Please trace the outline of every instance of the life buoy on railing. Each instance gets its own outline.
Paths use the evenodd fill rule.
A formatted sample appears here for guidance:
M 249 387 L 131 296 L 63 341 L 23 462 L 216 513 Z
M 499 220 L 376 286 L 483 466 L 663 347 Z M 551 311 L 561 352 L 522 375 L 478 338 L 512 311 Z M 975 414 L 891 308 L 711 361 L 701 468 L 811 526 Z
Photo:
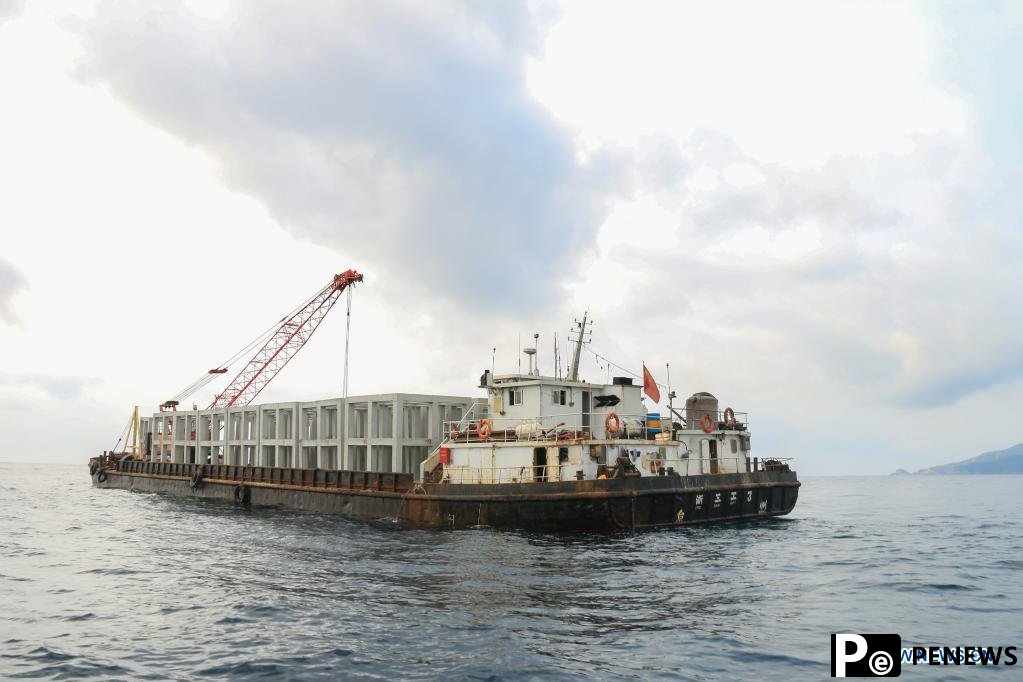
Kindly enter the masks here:
M 492 423 L 490 419 L 484 418 L 479 421 L 477 432 L 478 436 L 482 439 L 489 439 L 492 432 Z
M 701 426 L 704 432 L 710 433 L 714 430 L 716 425 L 714 420 L 709 414 L 705 414 L 701 420 Z
M 621 427 L 621 421 L 616 412 L 612 411 L 605 417 L 605 428 L 606 432 L 613 435 L 619 431 Z
M 737 424 L 734 411 L 731 407 L 727 407 L 724 412 L 724 418 L 725 422 L 729 427 L 733 427 Z

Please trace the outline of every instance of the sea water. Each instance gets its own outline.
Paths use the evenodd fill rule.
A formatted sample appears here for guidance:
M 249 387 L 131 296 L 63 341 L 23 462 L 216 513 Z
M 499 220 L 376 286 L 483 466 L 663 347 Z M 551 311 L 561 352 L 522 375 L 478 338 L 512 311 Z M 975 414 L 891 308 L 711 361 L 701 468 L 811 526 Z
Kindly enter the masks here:
M 85 463 L 76 466 L 0 464 L 0 676 L 109 679 L 256 678 L 556 678 L 823 679 L 830 673 L 830 633 L 899 633 L 904 645 L 1023 645 L 1023 476 L 804 477 L 797 508 L 790 516 L 761 522 L 700 526 L 618 535 L 568 535 L 488 530 L 409 530 L 387 521 L 360 521 L 295 511 L 238 507 L 224 502 L 92 488 Z M 902 674 L 937 679 L 976 678 L 980 669 L 916 667 Z M 986 668 L 1006 680 L 1023 669 Z

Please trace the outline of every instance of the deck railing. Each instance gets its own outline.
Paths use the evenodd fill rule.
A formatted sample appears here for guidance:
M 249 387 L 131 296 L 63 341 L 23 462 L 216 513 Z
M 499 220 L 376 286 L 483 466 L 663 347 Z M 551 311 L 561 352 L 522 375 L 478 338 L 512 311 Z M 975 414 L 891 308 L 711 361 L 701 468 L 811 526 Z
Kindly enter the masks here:
M 583 468 L 580 464 L 561 463 L 546 465 L 502 467 L 445 466 L 442 475 L 437 482 L 457 484 L 487 484 L 552 482 L 578 480 L 578 472 Z M 771 458 L 763 460 L 757 458 L 730 457 L 726 458 L 664 458 L 656 461 L 657 476 L 679 476 L 710 475 L 733 473 L 751 473 L 761 471 L 782 471 L 788 469 L 791 458 Z M 610 461 L 605 465 L 601 465 L 597 468 L 605 478 L 614 476 L 615 462 Z
M 389 491 L 402 492 L 409 490 L 414 484 L 414 474 L 406 473 L 276 467 L 237 465 L 221 465 L 163 462 L 153 462 L 127 459 L 117 464 L 116 469 L 121 472 L 147 475 L 176 477 L 192 479 L 198 470 L 202 470 L 204 480 L 209 481 L 216 480 L 239 484 L 244 483 L 260 483 L 317 488 Z
M 457 442 L 486 441 L 504 442 L 519 441 L 551 441 L 581 438 L 594 438 L 596 434 L 608 438 L 643 438 L 654 439 L 657 433 L 668 433 L 673 430 L 714 432 L 721 431 L 743 432 L 748 430 L 749 414 L 728 409 L 718 411 L 694 410 L 690 415 L 684 410 L 672 410 L 671 416 L 662 414 L 658 421 L 650 420 L 648 414 L 618 414 L 618 431 L 612 435 L 606 432 L 605 421 L 610 413 L 606 411 L 599 412 L 554 414 L 522 418 L 498 417 L 477 418 L 475 404 L 461 419 L 443 422 L 442 429 L 444 440 Z
M 608 412 L 554 414 L 523 418 L 497 417 L 482 419 L 466 418 L 456 421 L 444 421 L 442 432 L 445 440 L 458 442 L 487 440 L 499 442 L 522 441 L 553 441 L 580 438 L 593 438 L 595 433 L 603 433 Z M 670 430 L 669 422 L 663 421 L 655 426 L 647 425 L 647 415 L 618 414 L 618 431 L 615 437 L 623 437 L 630 434 L 635 437 L 646 436 L 653 438 L 655 433 Z M 484 422 L 488 422 L 489 434 L 485 431 Z
M 700 409 L 689 410 L 682 408 L 680 409 L 671 409 L 668 414 L 662 414 L 662 420 L 667 421 L 670 416 L 671 421 L 679 423 L 683 430 L 704 430 L 704 416 L 710 417 L 709 423 L 713 426 L 712 431 L 745 431 L 749 429 L 750 421 L 750 415 L 746 412 L 735 411 L 730 408 L 715 411 Z

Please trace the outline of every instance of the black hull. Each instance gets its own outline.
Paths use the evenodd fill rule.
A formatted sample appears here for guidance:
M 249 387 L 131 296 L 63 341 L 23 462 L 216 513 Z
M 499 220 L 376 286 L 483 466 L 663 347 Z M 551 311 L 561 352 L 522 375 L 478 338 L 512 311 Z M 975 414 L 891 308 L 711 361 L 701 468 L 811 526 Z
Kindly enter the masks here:
M 701 523 L 762 519 L 791 513 L 797 499 L 800 484 L 794 471 L 773 471 L 681 477 L 672 476 L 560 482 L 489 485 L 414 484 L 408 474 L 285 469 L 259 467 L 205 466 L 202 482 L 195 482 L 196 465 L 182 464 L 126 462 L 118 470 L 106 469 L 92 475 L 96 487 L 218 499 L 259 506 L 273 506 L 370 519 L 395 519 L 414 527 L 482 527 L 531 529 L 564 532 L 613 532 Z

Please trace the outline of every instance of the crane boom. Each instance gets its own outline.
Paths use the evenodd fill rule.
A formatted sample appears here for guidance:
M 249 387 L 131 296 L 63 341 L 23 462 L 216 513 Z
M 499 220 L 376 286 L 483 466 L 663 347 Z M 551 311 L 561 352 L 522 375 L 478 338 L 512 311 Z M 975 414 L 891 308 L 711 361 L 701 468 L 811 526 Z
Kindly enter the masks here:
M 282 321 L 277 329 L 234 378 L 224 391 L 216 395 L 208 409 L 222 409 L 227 407 L 248 405 L 304 345 L 345 289 L 357 282 L 363 281 L 363 275 L 351 269 L 333 277 L 330 283 L 315 295 L 309 302 L 296 312 Z

